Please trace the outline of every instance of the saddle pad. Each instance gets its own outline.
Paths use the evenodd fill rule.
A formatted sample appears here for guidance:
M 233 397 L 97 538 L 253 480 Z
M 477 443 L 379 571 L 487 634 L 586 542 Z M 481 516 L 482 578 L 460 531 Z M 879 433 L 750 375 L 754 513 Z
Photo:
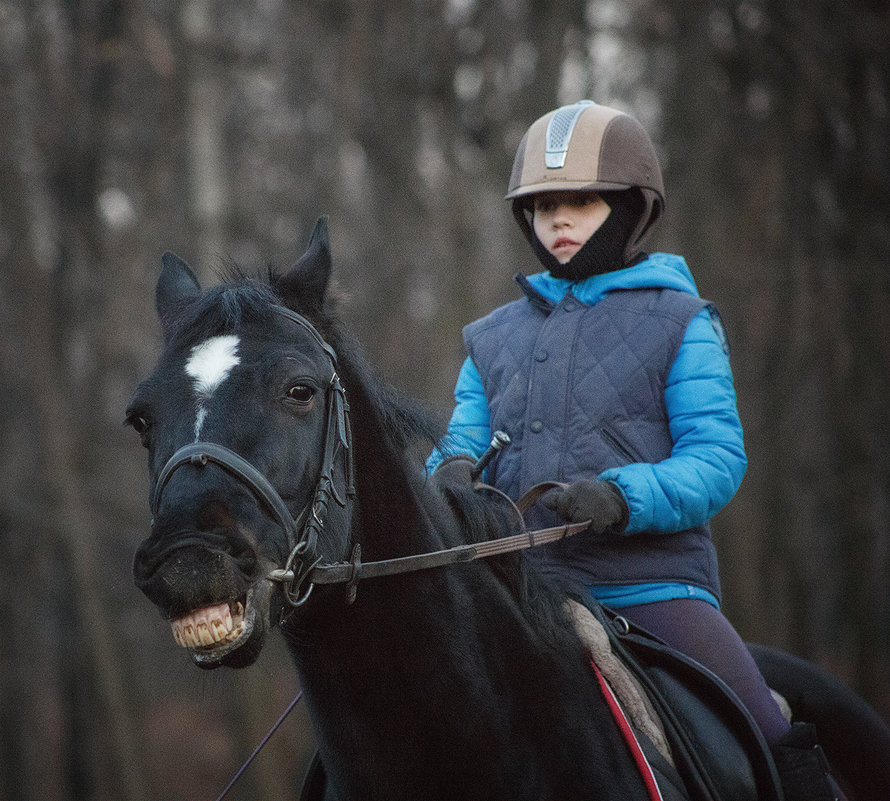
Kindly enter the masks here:
M 584 605 L 569 599 L 564 606 L 582 643 L 588 651 L 590 658 L 617 697 L 623 711 L 635 728 L 646 735 L 661 755 L 673 767 L 673 760 L 663 725 L 643 687 L 623 661 L 619 659 L 611 647 L 608 634 L 599 619 Z
M 647 791 L 649 801 L 663 801 L 663 797 L 659 788 L 652 768 L 648 761 L 628 719 L 625 715 L 617 698 L 594 660 L 591 660 L 591 665 L 597 678 L 599 685 L 614 718 L 630 751 L 640 773 Z

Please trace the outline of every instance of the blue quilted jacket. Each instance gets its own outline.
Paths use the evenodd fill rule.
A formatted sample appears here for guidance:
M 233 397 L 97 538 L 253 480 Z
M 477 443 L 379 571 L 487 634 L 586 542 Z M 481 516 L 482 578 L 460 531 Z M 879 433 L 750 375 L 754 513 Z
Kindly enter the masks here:
M 702 548 L 712 552 L 706 522 L 732 497 L 741 482 L 746 462 L 725 338 L 715 310 L 698 297 L 694 281 L 682 257 L 655 253 L 638 265 L 573 283 L 542 273 L 529 277 L 525 297 L 468 326 L 464 334 L 471 355 L 462 366 L 455 392 L 456 404 L 447 437 L 427 463 L 431 470 L 447 452 L 464 452 L 479 456 L 490 440 L 492 418 L 513 425 L 521 440 L 490 470 L 488 479 L 514 496 L 544 477 L 570 481 L 596 470 L 597 477 L 614 482 L 623 491 L 630 513 L 627 535 L 645 537 L 668 533 L 702 531 Z M 660 334 L 659 324 L 635 327 L 600 321 L 596 336 L 597 347 L 574 343 L 570 355 L 556 366 L 537 401 L 526 389 L 516 390 L 530 375 L 547 376 L 535 362 L 542 354 L 521 352 L 541 347 L 537 334 L 504 336 L 504 320 L 523 327 L 535 319 L 525 307 L 538 304 L 548 316 L 578 304 L 596 319 L 614 315 L 638 315 L 658 300 L 660 313 L 674 321 L 664 333 L 678 342 L 643 352 Z M 681 555 L 691 551 L 677 539 L 674 553 L 653 554 L 650 564 L 634 563 L 626 577 L 628 585 L 652 587 L 662 584 L 671 588 L 653 598 L 695 595 L 695 589 L 707 590 L 713 603 L 719 595 L 715 559 L 697 553 L 691 561 L 712 562 L 701 569 L 680 570 Z M 568 440 L 552 439 L 553 448 L 533 453 L 528 435 L 517 419 L 527 410 L 543 409 L 542 421 L 525 419 L 525 424 L 567 428 L 570 424 L 548 413 L 547 387 L 574 397 L 571 410 L 562 398 L 551 398 L 574 427 Z M 644 405 L 632 394 L 621 398 L 621 365 L 636 358 L 655 386 Z M 590 563 L 588 584 L 621 585 L 622 572 Z M 617 353 L 618 396 L 603 389 L 610 377 L 600 367 Z M 572 364 L 572 381 L 579 374 L 591 382 L 587 387 L 557 387 Z M 610 345 L 602 340 L 612 329 L 625 331 Z M 611 600 L 633 595 L 620 585 Z M 570 450 L 579 438 L 586 442 L 574 457 Z M 556 447 L 567 452 L 554 459 L 549 456 Z M 482 364 L 482 373 L 472 359 L 474 352 Z M 504 365 L 517 373 L 504 378 Z M 503 352 L 492 361 L 492 347 Z M 596 305 L 608 297 L 601 313 Z M 651 361 L 670 359 L 661 366 Z M 682 587 L 691 581 L 692 591 Z

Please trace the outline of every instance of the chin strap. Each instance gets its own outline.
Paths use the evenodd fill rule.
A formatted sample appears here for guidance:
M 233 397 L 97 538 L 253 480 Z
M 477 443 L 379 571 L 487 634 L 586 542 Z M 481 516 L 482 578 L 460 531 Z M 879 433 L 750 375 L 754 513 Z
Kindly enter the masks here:
M 644 209 L 644 202 L 639 190 L 630 190 L 601 192 L 600 196 L 609 206 L 611 210 L 605 220 L 566 264 L 561 264 L 540 242 L 533 234 L 531 245 L 541 264 L 556 278 L 578 281 L 627 266 L 634 260 L 626 261 L 624 255 L 630 236 Z

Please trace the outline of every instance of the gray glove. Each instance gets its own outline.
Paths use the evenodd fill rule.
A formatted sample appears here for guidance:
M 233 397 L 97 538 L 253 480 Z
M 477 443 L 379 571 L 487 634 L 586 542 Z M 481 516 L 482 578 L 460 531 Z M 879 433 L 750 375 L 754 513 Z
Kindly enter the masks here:
M 595 534 L 621 534 L 627 526 L 629 515 L 629 510 L 620 489 L 612 482 L 595 480 L 581 479 L 564 489 L 560 488 L 552 490 L 544 495 L 540 502 L 568 522 L 576 522 L 591 521 L 588 531 Z
M 436 467 L 432 475 L 432 480 L 442 487 L 456 487 L 460 486 L 471 487 L 474 483 L 471 473 L 476 461 L 467 454 L 458 454 L 447 457 Z

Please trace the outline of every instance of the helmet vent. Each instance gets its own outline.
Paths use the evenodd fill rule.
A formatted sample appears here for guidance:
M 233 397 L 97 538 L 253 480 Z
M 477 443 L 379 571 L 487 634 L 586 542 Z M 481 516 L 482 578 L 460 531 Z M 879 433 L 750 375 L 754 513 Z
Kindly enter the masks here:
M 578 118 L 588 106 L 594 105 L 592 101 L 585 100 L 558 109 L 551 118 L 547 127 L 545 145 L 545 167 L 550 168 L 560 168 L 564 166 L 572 133 Z

